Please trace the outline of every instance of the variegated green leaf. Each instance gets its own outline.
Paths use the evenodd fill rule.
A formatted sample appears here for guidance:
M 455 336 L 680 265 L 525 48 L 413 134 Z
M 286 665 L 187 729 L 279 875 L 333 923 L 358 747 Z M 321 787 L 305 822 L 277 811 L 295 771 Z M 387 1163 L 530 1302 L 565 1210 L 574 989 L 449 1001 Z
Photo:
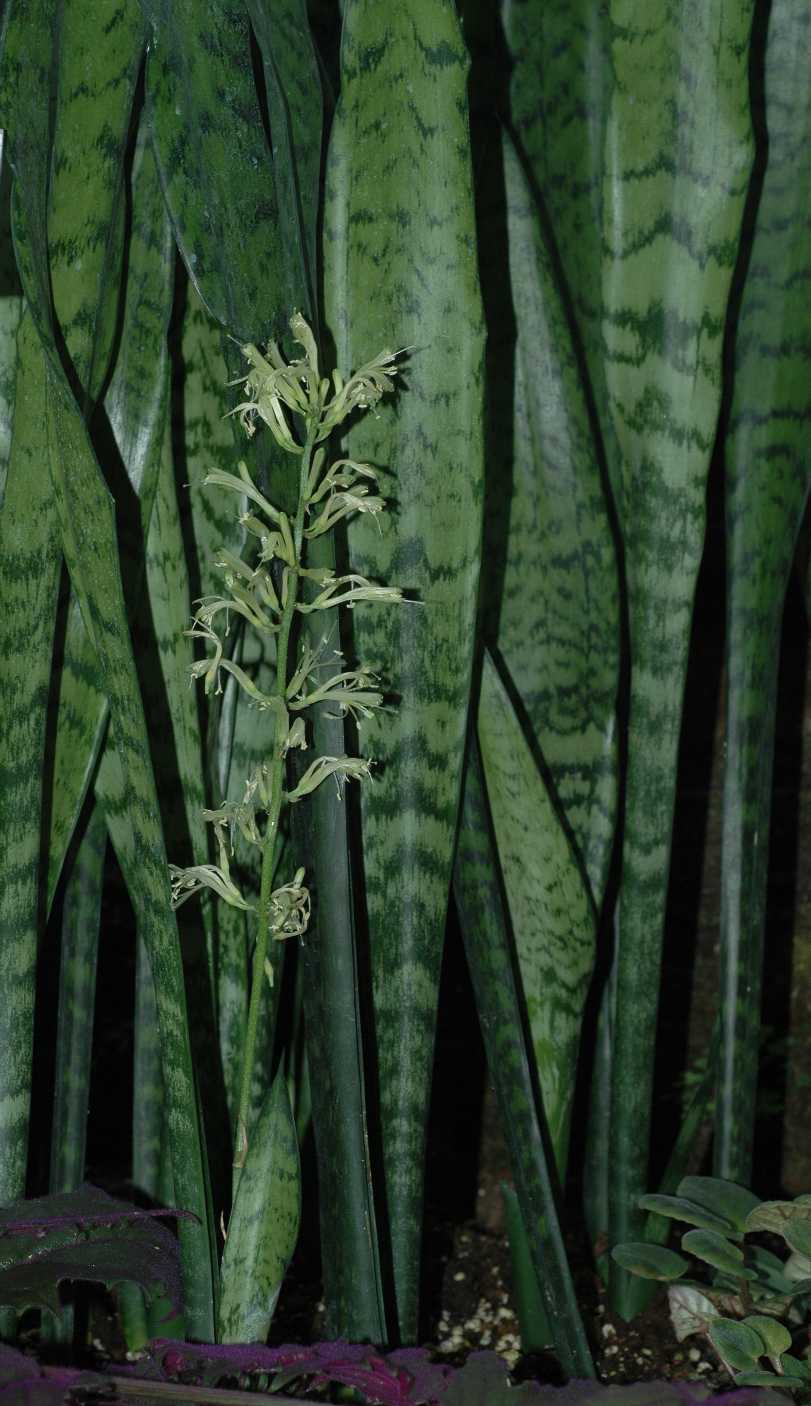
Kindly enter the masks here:
M 116 0 L 100 25 L 98 14 L 82 0 L 64 0 L 53 14 L 58 55 L 53 96 L 53 140 L 48 198 L 48 255 L 54 310 L 62 334 L 64 350 L 76 379 L 74 389 L 84 391 L 83 409 L 90 410 L 107 380 L 119 313 L 125 216 L 124 156 L 129 134 L 133 96 L 143 55 L 145 34 L 138 0 Z
M 577 842 L 598 906 L 602 898 L 614 836 L 617 785 L 616 722 L 620 636 L 617 562 L 606 500 L 578 366 L 551 258 L 542 237 L 538 211 L 508 137 L 503 146 L 511 286 L 516 328 L 513 431 L 505 446 L 512 454 L 491 486 L 492 500 L 506 500 L 502 580 L 493 584 L 492 595 L 498 594 L 497 643 L 538 749 L 549 769 L 558 799 Z
M 98 947 L 107 834 L 102 808 L 91 804 L 72 862 L 63 897 L 60 950 L 59 1004 L 57 1025 L 54 1100 L 51 1143 L 50 1191 L 73 1191 L 84 1181 Z
M 278 1073 L 251 1135 L 246 1163 L 242 1172 L 229 1223 L 221 1268 L 221 1295 L 217 1338 L 224 1342 L 265 1342 L 285 1273 L 297 1241 L 300 1215 L 301 1184 L 298 1145 L 284 1072 Z
M 573 330 L 581 374 L 599 429 L 598 445 L 602 441 L 612 484 L 616 488 L 619 475 L 616 438 L 608 407 L 602 324 L 603 296 L 601 274 L 606 129 L 615 81 L 611 56 L 612 23 L 609 6 L 588 0 L 548 0 L 541 9 L 533 0 L 500 0 L 503 29 L 510 60 L 510 123 L 533 193 L 541 209 Z
M 296 306 L 312 324 L 317 321 L 318 296 L 317 223 L 319 209 L 323 118 L 323 103 L 317 58 L 310 30 L 306 0 L 247 0 L 247 8 L 255 36 L 262 52 L 270 128 L 274 146 L 274 160 L 280 236 L 291 265 L 299 264 L 291 292 Z
M 553 1151 L 549 1143 L 543 1109 L 538 1106 L 534 1059 L 525 1036 L 522 1006 L 497 874 L 498 863 L 485 793 L 482 763 L 476 738 L 471 736 L 466 764 L 459 836 L 454 869 L 454 893 L 491 1076 L 496 1093 L 532 1264 L 559 1359 L 565 1371 L 576 1378 L 595 1375 L 561 1233 L 554 1190 Z
M 361 750 L 381 762 L 379 777 L 363 794 L 363 860 L 370 933 L 386 1183 L 400 1337 L 416 1334 L 424 1143 L 433 1054 L 433 1034 L 468 702 L 479 551 L 482 478 L 481 402 L 482 320 L 477 276 L 466 101 L 468 63 L 451 0 L 409 0 L 385 10 L 365 0 L 349 0 L 344 10 L 341 95 L 329 147 L 324 244 L 327 318 L 342 372 L 358 366 L 382 348 L 411 347 L 404 389 L 396 403 L 362 419 L 347 436 L 348 453 L 386 468 L 385 486 L 396 505 L 380 527 L 360 519 L 348 531 L 352 569 L 403 589 L 420 601 L 398 607 L 360 606 L 354 612 L 354 650 L 401 698 L 394 714 L 360 728 Z
M 144 719 L 130 643 L 119 567 L 114 509 L 88 438 L 82 416 L 58 357 L 52 319 L 45 233 L 45 210 L 49 165 L 48 113 L 40 94 L 48 87 L 53 54 L 50 7 L 41 0 L 26 6 L 25 31 L 10 50 L 7 31 L 2 91 L 13 93 L 11 133 L 15 176 L 12 211 L 16 256 L 23 288 L 32 310 L 46 357 L 47 444 L 52 492 L 57 508 L 65 557 L 109 695 L 115 742 L 125 782 L 117 806 L 128 814 L 135 841 L 129 851 L 119 851 L 136 911 L 151 952 L 165 1067 L 173 1070 L 168 1092 L 176 1193 L 181 1204 L 197 1213 L 199 1221 L 181 1225 L 181 1248 L 190 1331 L 209 1337 L 213 1327 L 213 1287 L 205 1221 L 203 1156 L 194 1095 L 181 958 L 176 926 L 169 909 L 169 883 Z M 31 52 L 42 55 L 43 70 L 37 74 L 30 71 Z
M 283 334 L 294 302 L 300 297 L 299 250 L 286 248 L 278 215 L 279 200 L 253 76 L 249 17 L 246 7 L 235 0 L 210 0 L 203 8 L 193 0 L 141 0 L 152 30 L 147 67 L 147 101 L 161 179 L 179 247 L 193 284 L 210 312 L 231 335 L 255 342 Z
M 654 1 L 643 17 L 631 0 L 611 0 L 612 62 L 615 84 L 608 118 L 603 196 L 603 322 L 608 400 L 621 458 L 622 503 L 631 657 L 625 828 L 618 942 L 617 1004 L 611 1113 L 611 1236 L 614 1243 L 634 1238 L 640 1228 L 636 1199 L 648 1189 L 648 1146 L 655 1030 L 681 713 L 695 581 L 703 548 L 706 480 L 719 414 L 723 330 L 752 158 L 747 52 L 752 6 L 727 7 L 721 0 Z M 616 1293 L 632 1292 L 626 1276 L 617 1268 Z
M 516 716 L 507 691 L 489 654 L 484 655 L 478 715 L 478 732 L 487 791 L 509 911 L 546 1120 L 561 1179 L 565 1179 L 572 1102 L 574 1093 L 583 1012 L 595 956 L 596 914 L 582 871 Z
M 168 370 L 166 335 L 172 307 L 174 248 L 152 154 L 142 124 L 135 150 L 131 175 L 132 220 L 128 239 L 127 284 L 115 370 L 105 398 L 105 408 L 120 460 L 118 471 L 125 474 L 139 500 L 139 529 L 122 539 L 128 547 L 129 606 L 133 608 L 143 586 L 142 534 L 148 534 L 167 416 Z M 49 907 L 65 853 L 85 795 L 95 773 L 106 733 L 108 709 L 94 651 L 74 596 L 69 609 L 59 686 L 49 849 Z
M 811 100 L 802 59 L 810 34 L 808 10 L 797 0 L 774 0 L 769 13 L 765 63 L 765 123 L 768 130 L 768 156 L 737 327 L 733 397 L 727 444 L 727 688 L 723 834 L 721 946 L 723 1006 L 723 1034 L 714 1155 L 717 1175 L 746 1183 L 751 1179 L 751 1154 L 757 1080 L 774 727 L 782 611 L 795 542 L 807 500 L 810 480 L 806 427 L 811 411 L 811 313 L 804 292 L 811 276 L 811 217 L 804 191 L 811 172 Z
M 46 374 L 43 352 L 30 315 L 25 313 L 18 334 L 18 376 L 13 433 L 4 500 L 0 514 L 0 672 L 0 854 L 3 860 L 0 887 L 0 945 L 4 954 L 5 977 L 0 988 L 0 1040 L 5 1055 L 0 1062 L 0 1203 L 6 1204 L 25 1194 L 34 1010 L 34 991 L 38 938 L 43 915 L 40 896 L 40 859 L 43 804 L 43 764 L 54 627 L 61 566 L 59 529 L 50 478 L 46 429 Z
M 3 159 L 3 135 L 0 131 L 0 507 L 2 505 L 11 441 L 17 359 L 16 346 L 17 331 L 22 313 L 22 301 L 13 253 L 10 225 L 10 201 L 11 175 L 7 160 Z

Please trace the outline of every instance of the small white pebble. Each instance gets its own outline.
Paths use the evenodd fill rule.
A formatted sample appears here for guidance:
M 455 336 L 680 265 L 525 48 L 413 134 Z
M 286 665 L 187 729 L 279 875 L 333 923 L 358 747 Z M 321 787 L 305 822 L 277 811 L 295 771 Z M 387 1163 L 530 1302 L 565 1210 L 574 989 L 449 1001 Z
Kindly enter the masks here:
M 691 1348 L 688 1354 L 689 1360 L 694 1363 L 700 1361 L 701 1357 L 701 1352 L 696 1348 Z
M 645 1357 L 653 1357 L 653 1350 L 649 1348 L 641 1348 L 641 1354 Z
M 465 1273 L 461 1271 L 457 1271 L 453 1277 L 455 1282 L 461 1282 L 466 1278 Z
M 696 1369 L 697 1373 L 704 1373 L 708 1372 L 712 1370 L 711 1364 L 705 1361 L 701 1361 L 697 1364 Z
M 608 1338 L 616 1337 L 616 1328 L 610 1323 L 605 1323 L 600 1330 L 603 1337 Z
M 605 1356 L 617 1355 L 619 1350 L 617 1345 L 613 1344 L 605 1348 Z

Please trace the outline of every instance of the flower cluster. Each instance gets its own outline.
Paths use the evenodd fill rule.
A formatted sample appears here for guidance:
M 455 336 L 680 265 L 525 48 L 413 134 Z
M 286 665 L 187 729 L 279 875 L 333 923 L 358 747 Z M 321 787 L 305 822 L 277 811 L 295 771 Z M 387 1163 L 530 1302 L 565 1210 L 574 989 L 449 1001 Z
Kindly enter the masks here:
M 235 494 L 244 510 L 238 518 L 255 550 L 248 560 L 222 548 L 214 559 L 222 579 L 222 593 L 200 599 L 188 635 L 204 644 L 207 653 L 191 665 L 192 679 L 202 680 L 206 694 L 222 692 L 222 674 L 230 674 L 255 707 L 275 716 L 273 753 L 245 781 L 243 798 L 203 812 L 216 835 L 219 863 L 171 869 L 173 907 L 206 888 L 233 906 L 251 909 L 231 877 L 228 863 L 236 835 L 262 851 L 263 864 L 273 864 L 282 805 L 298 802 L 331 777 L 341 795 L 344 782 L 370 777 L 370 761 L 347 755 L 316 757 L 290 789 L 286 785 L 286 756 L 291 749 L 308 749 L 305 711 L 317 704 L 333 704 L 339 716 L 365 718 L 384 704 L 377 676 L 366 667 L 349 668 L 337 650 L 327 657 L 325 641 L 317 651 L 304 638 L 297 644 L 298 658 L 289 665 L 295 616 L 368 601 L 399 602 L 402 593 L 352 572 L 340 575 L 306 565 L 306 544 L 356 512 L 378 516 L 385 508 L 374 466 L 342 457 L 329 464 L 324 442 L 353 410 L 371 408 L 394 387 L 397 353 L 385 351 L 345 381 L 336 370 L 330 379 L 320 377 L 316 344 L 307 322 L 296 313 L 289 326 L 304 355 L 287 363 L 273 341 L 263 354 L 254 344 L 243 347 L 250 369 L 242 380 L 247 398 L 233 410 L 250 437 L 258 420 L 267 425 L 282 449 L 301 457 L 299 502 L 293 520 L 258 489 L 243 461 L 236 475 L 212 468 L 203 482 Z M 273 890 L 259 915 L 260 938 L 303 937 L 311 907 L 301 868 L 291 882 Z M 276 678 L 272 690 L 266 693 L 223 647 L 232 614 L 276 644 Z M 308 586 L 306 598 L 299 593 L 304 581 Z

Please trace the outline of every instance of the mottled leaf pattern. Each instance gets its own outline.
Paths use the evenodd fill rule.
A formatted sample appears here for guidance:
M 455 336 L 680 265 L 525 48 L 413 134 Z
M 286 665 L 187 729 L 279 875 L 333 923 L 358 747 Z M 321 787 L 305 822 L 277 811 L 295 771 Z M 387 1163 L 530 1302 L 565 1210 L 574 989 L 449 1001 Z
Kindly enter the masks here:
M 497 860 L 485 793 L 481 760 L 474 736 L 470 741 L 465 774 L 459 838 L 454 871 L 454 891 L 490 1072 L 496 1092 L 532 1261 L 563 1370 L 576 1378 L 595 1375 L 560 1230 L 555 1192 L 554 1153 L 549 1142 L 532 1055 L 525 1040 L 521 1012 L 522 1005 L 496 876 Z
M 506 689 L 488 653 L 484 658 L 478 716 L 478 733 L 487 792 L 510 917 L 547 1125 L 561 1178 L 565 1177 L 571 1111 L 578 1057 L 581 1023 L 595 955 L 595 911 L 582 871 L 516 717 Z
M 493 485 L 493 497 L 508 496 L 509 520 L 496 641 L 583 859 L 597 905 L 601 901 L 613 841 L 616 816 L 617 738 L 616 708 L 620 641 L 617 562 L 606 502 L 576 360 L 550 257 L 541 236 L 537 212 L 511 143 L 504 138 L 504 168 L 512 297 L 516 326 L 512 460 Z
M 319 69 L 309 24 L 306 0 L 247 0 L 247 10 L 262 53 L 271 137 L 273 143 L 280 238 L 291 266 L 297 268 L 290 291 L 296 308 L 310 320 L 317 321 L 318 293 L 317 266 L 317 235 L 322 145 L 323 107 Z
M 44 216 L 48 169 L 48 114 L 41 102 L 51 56 L 49 7 L 41 0 L 27 8 L 25 33 L 10 51 L 6 35 L 3 88 L 14 93 L 12 138 L 15 175 L 12 209 L 15 247 L 21 279 L 46 355 L 47 446 L 53 497 L 56 504 L 67 563 L 106 686 L 124 783 L 117 800 L 119 813 L 126 812 L 135 843 L 128 849 L 119 846 L 119 856 L 153 962 L 165 1068 L 173 1073 L 167 1088 L 177 1198 L 200 1216 L 199 1223 L 185 1222 L 180 1231 L 189 1328 L 206 1336 L 212 1331 L 213 1289 L 205 1226 L 204 1178 L 190 1058 L 182 966 L 176 925 L 168 907 L 169 884 L 144 720 L 130 644 L 118 559 L 114 510 L 77 405 L 57 355 L 52 323 Z M 41 74 L 31 74 L 29 47 L 37 41 L 46 66 Z M 108 825 L 115 825 L 116 807 L 108 807 Z
M 84 1181 L 87 1113 L 89 1105 L 91 1058 L 96 982 L 96 972 L 107 834 L 105 820 L 101 808 L 91 804 L 65 886 L 62 910 L 57 1045 L 49 1188 L 52 1192 L 73 1191 Z
M 24 1195 L 28 1136 L 36 956 L 43 915 L 39 890 L 40 830 L 43 812 L 43 761 L 54 627 L 61 562 L 59 531 L 49 471 L 46 431 L 46 391 L 44 355 L 30 315 L 23 315 L 18 337 L 18 377 L 13 434 L 4 501 L 0 518 L 0 704 L 0 847 L 4 877 L 0 889 L 0 939 L 5 975 L 0 988 L 0 1043 L 4 1052 L 0 1065 L 0 1205 Z
M 166 336 L 172 306 L 174 246 L 157 179 L 153 156 L 141 129 L 135 151 L 131 175 L 132 220 L 128 237 L 127 282 L 115 370 L 105 397 L 105 409 L 115 444 L 104 438 L 106 466 L 127 505 L 127 533 L 121 537 L 128 559 L 129 606 L 134 608 L 143 580 L 143 534 L 148 533 L 167 415 L 168 371 Z M 107 728 L 108 704 L 97 673 L 97 659 L 74 596 L 69 609 L 59 681 L 49 850 L 49 906 L 80 807 L 96 769 Z
M 370 935 L 386 1183 L 400 1337 L 408 1341 L 416 1332 L 424 1139 L 433 1052 L 433 1033 L 468 702 L 479 551 L 482 474 L 481 405 L 482 324 L 476 265 L 466 106 L 467 59 L 450 0 L 405 0 L 394 9 L 354 0 L 345 6 L 342 46 L 342 91 L 330 142 L 324 241 L 327 318 L 342 371 L 361 364 L 383 347 L 411 347 L 404 392 L 375 417 L 367 416 L 346 436 L 350 454 L 386 467 L 385 488 L 396 503 L 381 528 L 359 520 L 348 532 L 352 569 L 415 594 L 420 604 L 354 610 L 354 651 L 401 696 L 396 713 L 360 729 L 361 750 L 380 761 L 379 779 L 363 793 L 363 863 Z M 383 132 L 397 133 L 396 145 L 380 139 Z
M 608 412 L 602 321 L 603 296 L 601 277 L 604 166 L 606 158 L 606 127 L 614 82 L 611 54 L 611 7 L 588 0 L 549 0 L 540 7 L 532 0 L 500 0 L 504 37 L 511 62 L 509 85 L 510 124 L 553 252 L 568 310 L 574 317 L 584 392 L 595 410 L 613 484 L 618 482 L 617 448 L 612 417 Z
M 179 247 L 193 284 L 210 312 L 232 336 L 257 342 L 283 333 L 299 286 L 289 265 L 279 220 L 274 174 L 253 79 L 248 12 L 238 0 L 210 0 L 203 8 L 194 0 L 141 0 L 152 30 L 147 71 L 147 99 L 161 179 Z
M 64 343 L 64 349 L 75 377 L 74 390 L 85 392 L 84 409 L 95 402 L 107 377 L 118 317 L 124 233 L 125 193 L 123 168 L 134 90 L 144 49 L 143 25 L 138 0 L 117 0 L 100 25 L 98 13 L 81 0 L 63 0 L 53 16 L 59 38 L 52 120 L 54 133 L 48 199 L 48 258 L 54 309 Z
M 217 1338 L 223 1342 L 264 1342 L 298 1235 L 301 1191 L 298 1143 L 285 1077 L 282 1071 L 277 1075 L 253 1130 L 229 1224 L 221 1268 L 221 1297 Z
M 632 0 L 613 0 L 611 60 L 616 82 L 608 118 L 604 190 L 603 325 L 609 405 L 621 456 L 631 667 L 625 824 L 619 934 L 611 1138 L 611 1235 L 614 1242 L 637 1238 L 636 1199 L 646 1188 L 654 1041 L 682 700 L 695 580 L 703 545 L 706 478 L 719 413 L 723 327 L 752 155 L 746 62 L 752 5 L 654 0 L 642 20 Z
M 3 135 L 0 131 L 0 508 L 2 504 L 11 441 L 16 371 L 16 337 L 22 311 L 22 302 L 13 254 L 10 225 L 10 201 L 11 175 L 8 162 L 3 155 Z
M 811 16 L 799 0 L 774 0 L 769 16 L 765 66 L 765 120 L 768 133 L 768 162 L 759 202 L 754 237 L 737 328 L 734 392 L 727 444 L 727 698 L 724 797 L 721 951 L 722 957 L 723 1034 L 714 1149 L 716 1175 L 749 1185 L 760 1026 L 760 1003 L 777 678 L 782 610 L 794 546 L 809 490 L 808 426 L 811 419 L 811 257 L 811 215 L 805 193 L 811 173 L 811 100 L 802 59 L 811 38 Z

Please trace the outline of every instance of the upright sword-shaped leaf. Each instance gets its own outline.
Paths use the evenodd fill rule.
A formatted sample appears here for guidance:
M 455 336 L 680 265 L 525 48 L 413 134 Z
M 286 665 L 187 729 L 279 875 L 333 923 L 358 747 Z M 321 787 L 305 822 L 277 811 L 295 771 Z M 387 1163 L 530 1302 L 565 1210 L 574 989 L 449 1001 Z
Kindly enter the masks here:
M 362 746 L 381 761 L 380 777 L 363 798 L 363 861 L 371 948 L 377 1065 L 384 1146 L 386 1191 L 400 1338 L 413 1340 L 417 1327 L 424 1152 L 440 963 L 449 888 L 469 692 L 481 524 L 482 462 L 481 413 L 482 316 L 477 274 L 466 99 L 468 61 L 450 0 L 409 0 L 385 9 L 367 0 L 347 0 L 342 41 L 342 89 L 329 149 L 324 244 L 327 319 L 342 367 L 357 367 L 369 346 L 411 347 L 406 395 L 347 434 L 348 452 L 355 458 L 393 467 L 396 510 L 381 529 L 362 520 L 348 530 L 352 566 L 373 578 L 396 582 L 418 599 L 385 619 L 358 606 L 354 614 L 355 651 L 397 686 L 401 699 L 395 716 L 361 729 Z
M 617 956 L 616 1019 L 611 1110 L 611 1241 L 638 1238 L 637 1198 L 646 1190 L 654 1046 L 679 734 L 695 580 L 703 547 L 706 480 L 720 407 L 722 334 L 752 156 L 747 59 L 752 5 L 727 6 L 720 0 L 654 0 L 643 16 L 631 0 L 611 0 L 612 62 L 616 82 L 608 118 L 604 188 L 603 323 L 609 408 L 621 455 L 622 504 L 631 656 L 625 831 Z M 618 1310 L 629 1312 L 628 1280 L 618 1266 L 614 1290 Z
M 811 173 L 811 98 L 804 62 L 811 31 L 808 8 L 796 0 L 774 0 L 769 13 L 764 80 L 768 154 L 736 334 L 734 391 L 726 449 L 727 459 L 727 693 L 722 862 L 721 960 L 722 1035 L 714 1149 L 715 1175 L 749 1185 L 759 1049 L 760 1007 L 777 682 L 782 611 L 795 543 L 811 484 L 807 429 L 811 414 L 811 309 L 805 293 L 811 279 L 811 221 L 806 194 Z

